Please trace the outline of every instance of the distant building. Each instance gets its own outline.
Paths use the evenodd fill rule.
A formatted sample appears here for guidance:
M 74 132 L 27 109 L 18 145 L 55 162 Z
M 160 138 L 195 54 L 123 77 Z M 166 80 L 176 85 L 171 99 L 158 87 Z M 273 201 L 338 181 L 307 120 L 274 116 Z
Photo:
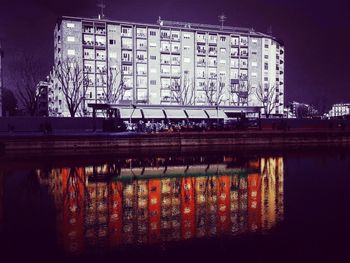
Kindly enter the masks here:
M 350 115 L 350 103 L 337 103 L 339 104 L 334 104 L 328 114 L 328 117 L 338 117 L 343 116 Z
M 290 112 L 297 118 L 303 118 L 314 117 L 318 115 L 318 111 L 311 105 L 304 103 L 294 101 L 289 104 Z
M 83 68 L 88 78 L 86 98 L 84 104 L 85 114 L 91 115 L 91 108 L 86 111 L 88 103 L 99 103 L 105 95 L 108 79 L 111 75 L 111 71 L 120 72 L 119 83 L 123 83 L 123 95 L 119 102 L 137 105 L 179 105 L 173 86 L 179 83 L 188 85 L 193 93 L 193 101 L 181 105 L 212 105 L 217 104 L 225 106 L 260 106 L 261 102 L 257 98 L 255 90 L 259 87 L 275 86 L 276 92 L 273 100 L 278 103 L 271 114 L 283 114 L 284 104 L 284 44 L 273 36 L 258 32 L 251 28 L 232 27 L 168 21 L 159 19 L 158 24 L 151 24 L 63 16 L 59 19 L 56 25 L 54 33 L 54 60 L 56 65 L 68 58 L 75 58 Z M 54 79 L 53 84 L 53 112 L 49 115 L 60 116 L 69 116 L 60 85 Z M 209 102 L 209 93 L 217 103 Z
M 2 98 L 3 82 L 3 76 L 2 59 L 4 54 L 1 46 L 1 41 L 0 43 L 0 118 L 2 115 Z

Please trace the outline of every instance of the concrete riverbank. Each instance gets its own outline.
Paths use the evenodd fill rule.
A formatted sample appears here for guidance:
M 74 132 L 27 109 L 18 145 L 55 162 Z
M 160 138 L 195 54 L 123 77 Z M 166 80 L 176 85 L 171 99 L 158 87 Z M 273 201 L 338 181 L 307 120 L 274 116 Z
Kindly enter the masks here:
M 147 148 L 167 147 L 176 148 L 196 146 L 242 146 L 246 145 L 253 146 L 286 145 L 307 145 L 330 144 L 350 144 L 350 130 L 331 130 L 275 131 L 271 131 L 258 131 L 212 132 L 183 132 L 161 133 L 146 134 L 136 133 L 66 133 L 56 134 L 26 133 L 4 134 L 0 135 L 0 146 L 2 152 L 9 152 L 26 150 L 31 151 L 73 150 L 84 149 L 111 149 L 115 150 L 129 148 Z

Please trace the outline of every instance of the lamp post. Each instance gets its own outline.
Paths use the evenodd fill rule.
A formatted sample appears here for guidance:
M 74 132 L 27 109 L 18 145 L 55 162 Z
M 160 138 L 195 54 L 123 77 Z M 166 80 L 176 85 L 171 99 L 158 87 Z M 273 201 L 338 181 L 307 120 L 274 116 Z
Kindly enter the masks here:
M 217 129 L 219 125 L 219 118 L 218 113 L 219 107 L 218 103 L 215 103 L 215 105 L 217 113 Z
M 130 127 L 131 129 L 132 127 L 132 122 L 131 124 L 132 120 L 132 117 L 134 112 L 136 108 L 136 105 L 135 105 L 131 103 L 130 104 L 130 109 L 131 111 L 131 107 L 132 105 L 133 109 L 130 115 L 129 121 Z

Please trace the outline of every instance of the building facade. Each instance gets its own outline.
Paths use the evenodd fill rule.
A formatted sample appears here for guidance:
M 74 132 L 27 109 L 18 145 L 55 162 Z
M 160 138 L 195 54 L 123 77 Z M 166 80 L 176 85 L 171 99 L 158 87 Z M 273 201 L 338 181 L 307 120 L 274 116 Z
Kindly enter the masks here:
M 350 115 L 350 103 L 337 103 L 339 104 L 334 104 L 328 114 L 328 117 L 338 117 L 343 116 Z
M 91 115 L 91 110 L 85 106 L 89 103 L 99 103 L 103 101 L 112 78 L 116 77 L 118 85 L 123 89 L 122 94 L 115 103 L 150 105 L 193 105 L 260 106 L 262 102 L 257 95 L 257 90 L 261 88 L 265 92 L 270 89 L 274 91 L 273 102 L 275 106 L 272 114 L 283 114 L 284 102 L 284 48 L 283 43 L 272 36 L 257 32 L 253 29 L 167 21 L 159 19 L 157 24 L 148 24 L 106 20 L 71 17 L 62 17 L 56 24 L 54 35 L 55 52 L 54 56 L 55 64 L 59 63 L 67 59 L 76 59 L 83 68 L 87 80 L 84 107 L 84 114 Z M 51 102 L 53 110 L 51 115 L 62 116 L 68 115 L 60 85 L 56 82 L 53 87 Z

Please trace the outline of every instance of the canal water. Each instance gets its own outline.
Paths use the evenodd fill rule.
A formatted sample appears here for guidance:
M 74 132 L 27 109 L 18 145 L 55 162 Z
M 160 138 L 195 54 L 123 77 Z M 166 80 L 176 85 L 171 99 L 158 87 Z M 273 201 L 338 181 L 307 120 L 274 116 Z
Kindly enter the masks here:
M 0 156 L 0 262 L 95 262 L 101 260 L 149 262 L 154 261 L 199 262 L 203 261 L 244 262 L 344 262 L 350 259 L 349 247 L 350 221 L 350 154 L 347 148 L 324 147 L 315 149 L 215 150 L 211 149 L 172 151 L 160 151 L 113 153 L 37 154 L 23 154 L 19 157 L 13 156 Z

